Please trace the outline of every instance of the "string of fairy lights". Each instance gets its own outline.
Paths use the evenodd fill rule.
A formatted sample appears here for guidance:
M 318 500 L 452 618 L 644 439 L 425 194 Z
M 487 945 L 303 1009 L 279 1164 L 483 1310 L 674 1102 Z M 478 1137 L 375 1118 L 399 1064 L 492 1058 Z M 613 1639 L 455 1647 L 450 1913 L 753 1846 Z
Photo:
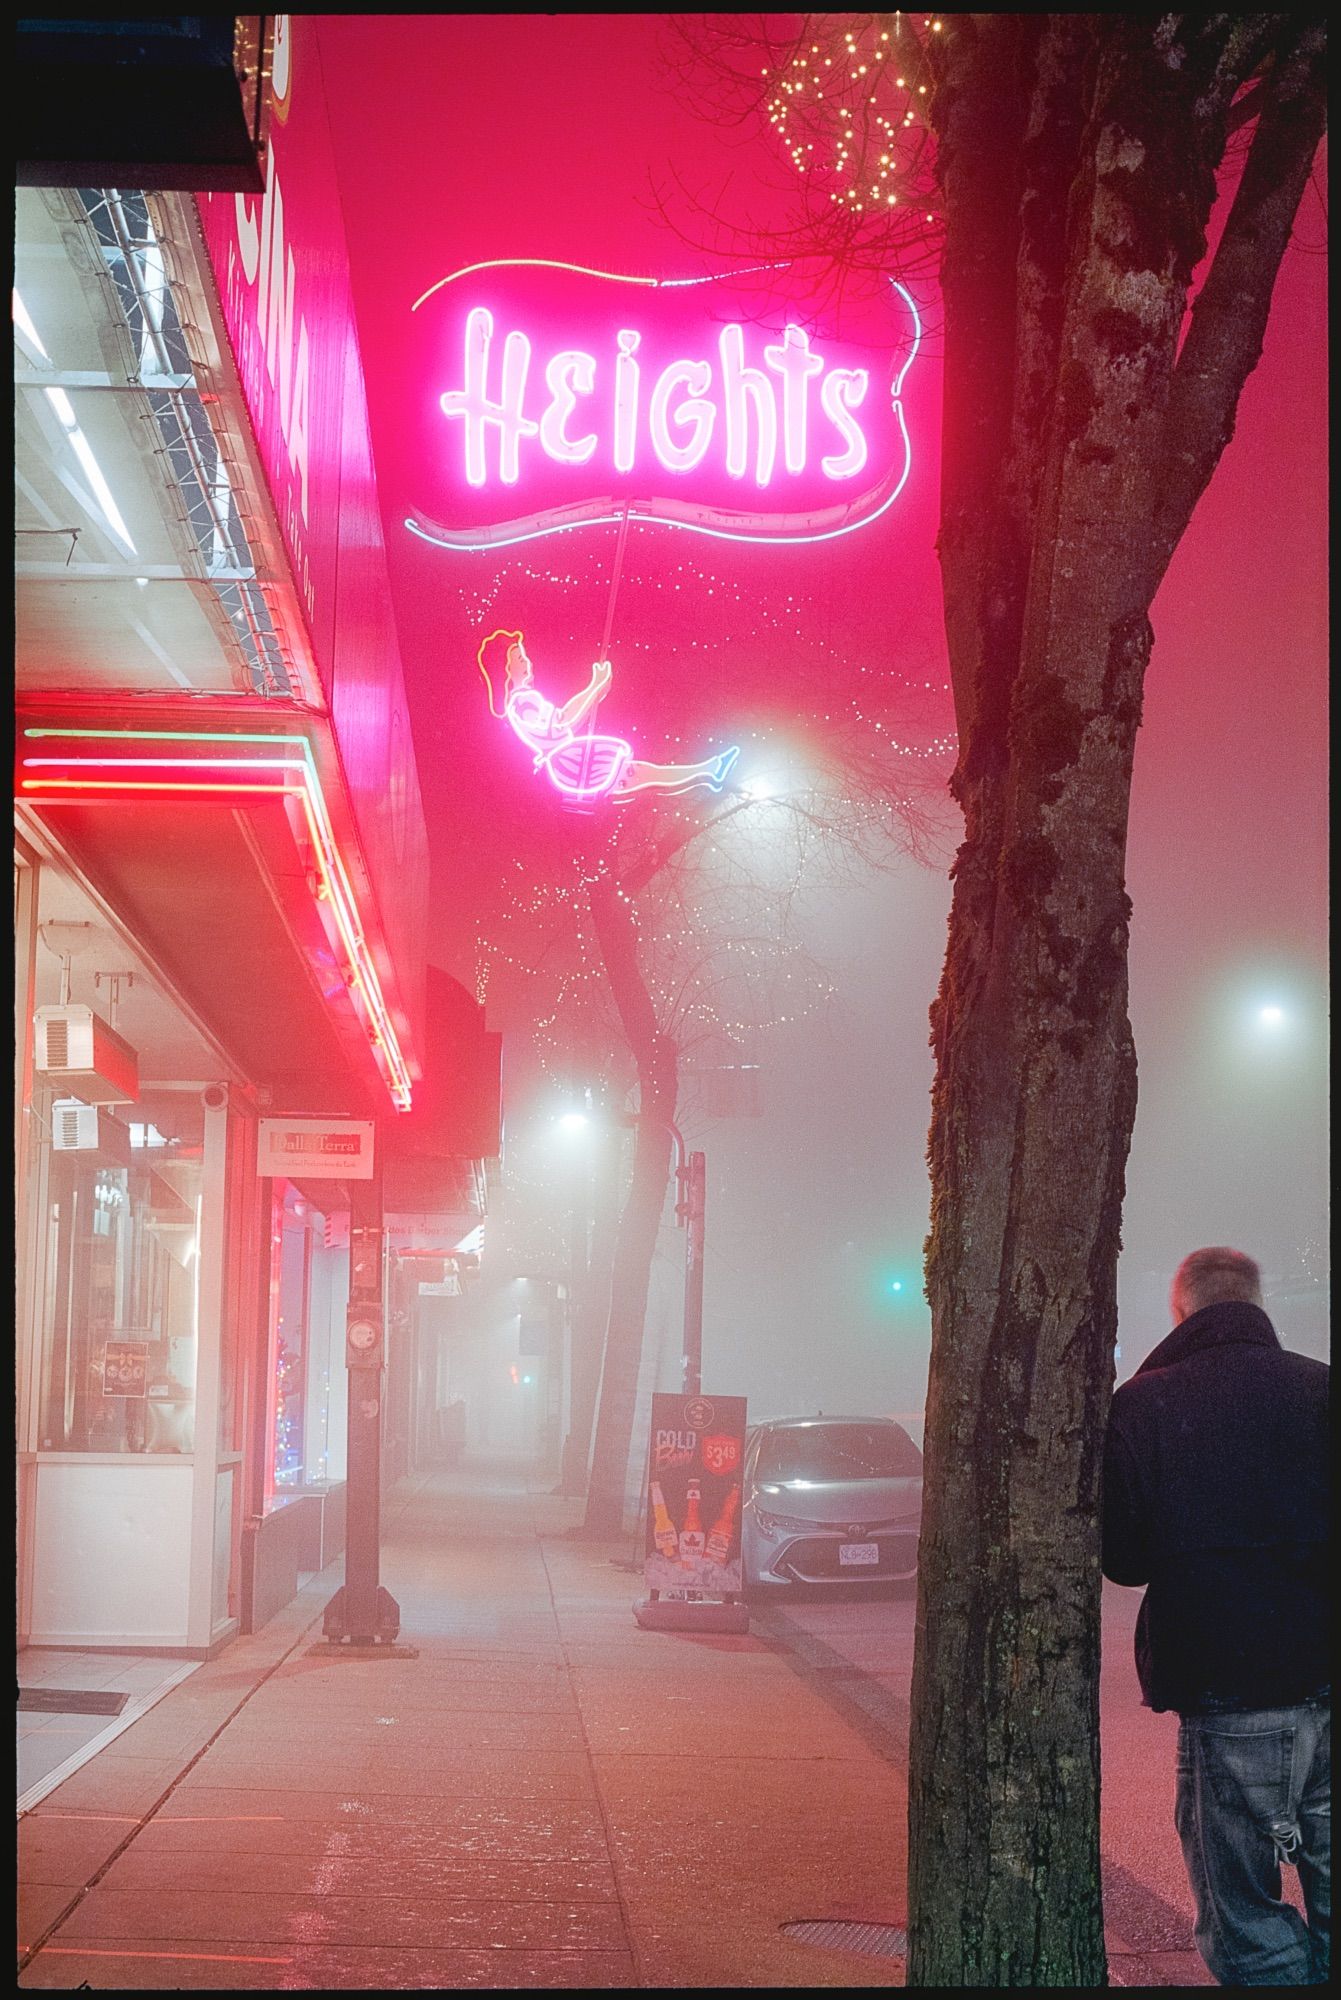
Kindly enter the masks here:
M 940 199 L 930 118 L 941 43 L 948 40 L 949 24 L 938 16 L 897 13 L 806 15 L 795 37 L 759 70 L 759 95 L 752 109 L 779 146 L 801 197 L 803 215 L 777 238 L 795 254 L 816 256 L 830 265 L 829 288 L 836 299 L 860 277 L 933 270 L 938 260 Z
M 630 530 L 630 550 L 612 653 L 617 671 L 609 713 L 638 714 L 635 731 L 639 753 L 671 759 L 700 747 L 700 739 L 653 712 L 659 689 L 668 688 L 676 701 L 699 689 L 692 727 L 712 726 L 735 741 L 742 705 L 778 708 L 779 643 L 799 642 L 801 691 L 842 682 L 847 697 L 839 707 L 817 699 L 810 719 L 817 725 L 840 719 L 890 734 L 889 693 L 893 684 L 901 703 L 946 696 L 949 687 L 941 662 L 903 670 L 894 683 L 883 659 L 877 669 L 853 656 L 854 638 L 846 623 L 849 606 L 820 602 L 818 592 L 717 568 L 706 555 L 686 554 L 677 561 L 663 561 L 664 530 L 639 524 Z M 458 593 L 466 636 L 505 626 L 524 629 L 541 683 L 556 653 L 568 662 L 567 671 L 587 672 L 598 635 L 585 619 L 579 631 L 572 615 L 598 603 L 609 575 L 610 550 L 598 544 L 580 553 L 571 542 L 564 565 L 546 559 L 547 542 L 535 556 L 502 558 Z M 952 734 L 919 732 L 899 742 L 900 755 L 940 762 L 955 748 Z M 650 678 L 637 668 L 638 656 L 652 659 L 658 671 Z M 865 698 L 851 699 L 853 676 L 872 690 Z M 633 550 L 645 548 L 649 562 L 638 572 Z M 528 612 L 542 606 L 543 630 Z M 788 688 L 798 684 L 789 665 Z M 688 609 L 673 602 L 683 593 Z
M 860 212 L 870 203 L 893 207 L 898 201 L 899 139 L 923 114 L 917 100 L 927 97 L 927 85 L 904 74 L 911 51 L 903 47 L 903 15 L 895 12 L 893 30 L 879 27 L 880 15 L 844 30 L 841 48 L 833 37 L 831 54 L 820 41 L 796 49 L 766 106 L 768 118 L 799 173 L 827 170 L 846 184 L 829 190 L 829 200 L 847 202 Z M 941 34 L 944 22 L 929 15 L 921 22 L 926 33 Z M 829 137 L 830 158 L 826 161 L 822 119 L 837 120 Z M 820 119 L 793 117 L 801 108 L 820 111 Z M 892 117 L 881 105 L 882 96 L 891 100 Z

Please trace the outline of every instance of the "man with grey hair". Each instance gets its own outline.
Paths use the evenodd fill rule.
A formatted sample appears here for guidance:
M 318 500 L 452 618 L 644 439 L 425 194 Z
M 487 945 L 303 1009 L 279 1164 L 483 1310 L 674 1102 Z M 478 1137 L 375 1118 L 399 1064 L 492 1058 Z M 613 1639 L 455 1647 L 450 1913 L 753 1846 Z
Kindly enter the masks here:
M 1259 1267 L 1241 1251 L 1219 1246 L 1194 1251 L 1179 1265 L 1170 1294 L 1174 1328 L 1113 1397 L 1104 1458 L 1103 1571 L 1116 1584 L 1147 1586 L 1136 1628 L 1136 1664 L 1146 1706 L 1179 1713 L 1176 1824 L 1197 1909 L 1196 1942 L 1216 1981 L 1233 1986 L 1327 1984 L 1330 1934 L 1330 1683 L 1328 1559 L 1328 1368 L 1283 1348 L 1263 1307 Z M 1281 1898 L 1281 1862 L 1297 1866 L 1307 1919 Z

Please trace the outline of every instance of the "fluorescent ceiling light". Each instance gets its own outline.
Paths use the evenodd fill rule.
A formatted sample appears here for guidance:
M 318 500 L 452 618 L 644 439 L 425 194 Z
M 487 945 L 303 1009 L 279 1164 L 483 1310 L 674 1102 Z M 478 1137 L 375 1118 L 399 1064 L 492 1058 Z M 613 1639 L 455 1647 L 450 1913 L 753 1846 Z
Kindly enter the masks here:
M 49 363 L 51 358 L 37 333 L 32 321 L 16 288 L 12 292 L 12 315 L 16 331 L 21 337 L 24 343 L 32 348 L 41 359 Z
M 48 384 L 44 391 L 65 431 L 105 518 L 112 531 L 132 554 L 138 552 L 90 446 L 80 426 L 68 397 L 63 389 Z

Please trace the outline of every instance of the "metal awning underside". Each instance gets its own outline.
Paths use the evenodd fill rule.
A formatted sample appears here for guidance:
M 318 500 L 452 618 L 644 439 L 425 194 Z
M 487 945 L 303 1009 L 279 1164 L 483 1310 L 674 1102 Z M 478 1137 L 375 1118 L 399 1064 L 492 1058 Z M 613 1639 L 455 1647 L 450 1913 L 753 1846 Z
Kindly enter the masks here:
M 286 802 L 258 796 L 250 772 L 219 770 L 219 797 L 148 798 L 142 781 L 184 774 L 122 769 L 123 792 L 36 795 L 20 781 L 17 796 L 128 931 L 135 933 L 248 1079 L 273 1092 L 277 1109 L 385 1112 L 409 1099 L 405 1016 L 382 996 L 395 988 L 309 643 L 231 361 L 205 298 L 195 213 L 180 198 L 87 188 L 24 189 L 17 195 L 15 281 L 16 673 L 22 721 L 61 726 L 68 741 L 26 747 L 108 757 L 231 755 L 230 730 L 251 734 L 250 757 L 296 756 L 303 766 Z M 150 744 L 153 730 L 190 740 Z
M 219 445 L 203 385 L 198 382 L 163 246 L 144 195 L 111 189 L 22 189 L 16 198 L 15 295 L 16 612 L 20 684 L 47 687 L 116 687 L 292 697 L 297 691 L 295 661 L 271 616 L 247 530 L 240 468 Z
M 372 1115 L 386 1108 L 386 1097 L 335 967 L 327 964 L 331 992 L 320 991 L 318 970 L 331 955 L 316 914 L 282 801 L 236 809 L 226 805 L 109 801 L 43 807 L 42 820 L 78 873 L 113 908 L 234 1061 L 243 1077 L 271 1096 L 276 1113 Z

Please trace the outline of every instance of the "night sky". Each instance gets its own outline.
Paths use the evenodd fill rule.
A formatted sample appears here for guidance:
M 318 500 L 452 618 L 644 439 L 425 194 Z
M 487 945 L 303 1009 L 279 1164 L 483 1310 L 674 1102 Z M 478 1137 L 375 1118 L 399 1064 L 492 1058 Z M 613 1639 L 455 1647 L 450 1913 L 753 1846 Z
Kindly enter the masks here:
M 1158 596 L 1130 832 L 1131 1002 L 1141 1073 L 1119 1278 L 1122 1376 L 1164 1335 L 1169 1273 L 1188 1248 L 1229 1241 L 1263 1262 L 1271 1311 L 1287 1344 L 1325 1353 L 1328 1274 L 1326 1184 L 1326 269 L 1322 207 L 1310 190 L 1278 286 L 1262 362 L 1247 386 L 1229 448 Z M 486 710 L 474 649 L 494 625 L 520 626 L 559 699 L 585 681 L 605 620 L 616 531 L 597 527 L 496 555 L 458 554 L 418 543 L 401 525 L 413 499 L 414 390 L 404 365 L 412 301 L 445 273 L 481 258 L 546 257 L 665 277 L 712 267 L 678 237 L 652 195 L 673 162 L 685 183 L 715 196 L 727 182 L 754 221 L 779 213 L 781 175 L 764 139 L 708 130 L 669 97 L 655 67 L 660 16 L 321 16 L 321 53 L 339 163 L 397 618 L 433 858 L 433 958 L 475 989 L 481 938 L 523 937 L 514 916 L 584 835 L 538 791 L 524 754 Z M 928 1012 L 943 955 L 955 818 L 943 805 L 926 860 L 895 853 L 886 872 L 803 896 L 799 919 L 795 1017 L 752 1036 L 760 1114 L 712 1117 L 703 1088 L 690 1083 L 682 1123 L 709 1163 L 704 1386 L 749 1396 L 754 1416 L 806 1409 L 920 1412 L 930 1340 L 920 1258 L 927 1224 Z M 741 778 L 798 684 L 850 709 L 877 676 L 920 782 L 934 792 L 953 762 L 935 542 L 939 384 L 934 290 L 921 286 L 930 335 L 907 386 L 914 474 L 889 516 L 844 544 L 789 550 L 719 544 L 649 526 L 630 531 L 610 648 L 616 681 L 601 718 L 649 755 L 683 757 L 742 742 Z M 508 1131 L 519 1180 L 544 1205 L 546 1115 L 555 1101 L 535 1062 L 536 981 L 489 959 L 489 1022 L 508 1034 Z

